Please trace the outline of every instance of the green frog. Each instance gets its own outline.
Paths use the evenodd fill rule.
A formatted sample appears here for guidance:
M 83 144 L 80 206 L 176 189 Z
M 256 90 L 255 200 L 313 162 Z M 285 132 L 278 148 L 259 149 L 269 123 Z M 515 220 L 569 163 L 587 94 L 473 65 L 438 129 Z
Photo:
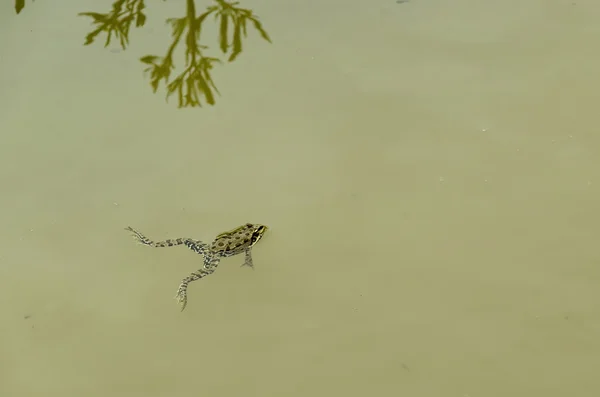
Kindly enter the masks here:
M 228 257 L 244 253 L 245 257 L 244 263 L 240 266 L 254 267 L 251 252 L 252 248 L 263 236 L 268 229 L 266 225 L 248 223 L 229 231 L 221 233 L 209 244 L 189 238 L 182 238 L 172 239 L 156 242 L 151 240 L 138 231 L 129 226 L 124 229 L 132 233 L 136 241 L 144 245 L 152 247 L 169 247 L 183 245 L 204 257 L 204 263 L 202 268 L 192 273 L 181 281 L 175 298 L 181 306 L 182 312 L 187 304 L 187 288 L 190 283 L 205 277 L 213 273 L 219 265 L 221 258 Z

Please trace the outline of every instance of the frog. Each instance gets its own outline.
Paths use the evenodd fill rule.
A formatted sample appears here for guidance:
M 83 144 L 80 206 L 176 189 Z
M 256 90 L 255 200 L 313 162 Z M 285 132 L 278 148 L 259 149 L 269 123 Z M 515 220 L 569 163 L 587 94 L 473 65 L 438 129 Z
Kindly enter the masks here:
M 200 240 L 184 237 L 159 241 L 153 241 L 137 230 L 129 226 L 125 228 L 134 238 L 139 243 L 146 246 L 158 248 L 163 247 L 170 247 L 184 245 L 194 252 L 203 256 L 203 267 L 183 279 L 178 288 L 177 293 L 174 298 L 180 304 L 182 312 L 186 307 L 188 301 L 187 290 L 190 283 L 201 279 L 214 273 L 218 266 L 222 258 L 234 256 L 242 253 L 246 254 L 244 262 L 241 266 L 247 266 L 254 269 L 254 266 L 251 252 L 254 245 L 260 241 L 269 228 L 265 225 L 259 224 L 247 223 L 231 230 L 218 234 L 210 244 L 205 243 Z

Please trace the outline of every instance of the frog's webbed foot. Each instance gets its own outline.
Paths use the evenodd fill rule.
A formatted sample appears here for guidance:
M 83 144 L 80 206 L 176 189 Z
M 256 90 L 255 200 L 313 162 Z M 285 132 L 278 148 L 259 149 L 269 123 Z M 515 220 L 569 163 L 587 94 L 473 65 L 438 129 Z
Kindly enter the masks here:
M 180 285 L 176 295 L 175 298 L 181 306 L 181 311 L 183 311 L 187 305 L 187 284 L 183 283 Z
M 187 304 L 187 289 L 189 284 L 194 281 L 198 280 L 207 276 L 213 273 L 216 269 L 221 259 L 218 257 L 205 256 L 205 262 L 203 267 L 182 280 L 179 286 L 177 293 L 174 298 L 176 299 L 181 306 L 181 311 L 183 311 Z
M 239 267 L 242 267 L 247 266 L 253 269 L 254 269 L 253 261 L 251 253 L 251 249 L 246 249 L 245 252 L 245 259 L 244 263 Z

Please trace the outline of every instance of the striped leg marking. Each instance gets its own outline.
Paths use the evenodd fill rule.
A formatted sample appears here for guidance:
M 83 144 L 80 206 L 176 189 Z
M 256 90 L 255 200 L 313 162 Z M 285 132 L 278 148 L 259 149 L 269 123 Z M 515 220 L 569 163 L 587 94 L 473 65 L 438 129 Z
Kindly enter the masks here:
M 156 241 L 151 240 L 140 232 L 133 228 L 128 226 L 124 229 L 131 233 L 136 241 L 141 244 L 144 245 L 157 248 L 164 247 L 171 247 L 181 245 L 185 245 L 189 248 L 195 252 L 199 254 L 204 255 L 209 246 L 201 241 L 188 238 L 167 239 L 167 240 L 155 242 Z

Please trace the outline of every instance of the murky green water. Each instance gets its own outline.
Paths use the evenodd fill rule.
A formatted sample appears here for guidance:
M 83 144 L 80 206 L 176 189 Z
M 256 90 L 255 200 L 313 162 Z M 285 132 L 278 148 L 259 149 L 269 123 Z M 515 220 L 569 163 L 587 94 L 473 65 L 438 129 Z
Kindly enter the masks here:
M 252 30 L 240 59 L 212 71 L 220 93 L 215 107 L 177 110 L 176 101 L 165 104 L 163 88 L 154 96 L 137 58 L 152 53 L 162 54 L 170 43 L 164 18 L 181 16 L 184 1 L 147 4 L 148 25 L 132 31 L 130 48 L 81 46 L 90 24 L 76 13 L 109 10 L 111 2 L 30 2 L 18 17 L 10 3 L 2 6 L 1 64 L 0 249 L 0 396 L 170 397 L 175 396 L 503 396 L 598 396 L 600 385 L 596 370 L 600 364 L 600 251 L 597 244 L 600 195 L 600 137 L 597 124 L 600 59 L 600 3 L 589 1 L 391 1 L 278 2 L 242 0 L 261 17 L 272 39 L 269 45 Z M 215 274 L 190 286 L 188 307 L 181 313 L 173 297 L 181 279 L 201 266 L 201 258 L 185 248 L 151 249 L 135 245 L 123 228 L 129 224 L 158 239 L 188 236 L 205 240 L 245 222 L 265 223 L 271 230 L 253 251 L 256 269 L 240 268 L 243 257 L 225 258 Z M 198 13 L 212 3 L 197 1 Z M 216 44 L 207 53 L 219 57 Z

